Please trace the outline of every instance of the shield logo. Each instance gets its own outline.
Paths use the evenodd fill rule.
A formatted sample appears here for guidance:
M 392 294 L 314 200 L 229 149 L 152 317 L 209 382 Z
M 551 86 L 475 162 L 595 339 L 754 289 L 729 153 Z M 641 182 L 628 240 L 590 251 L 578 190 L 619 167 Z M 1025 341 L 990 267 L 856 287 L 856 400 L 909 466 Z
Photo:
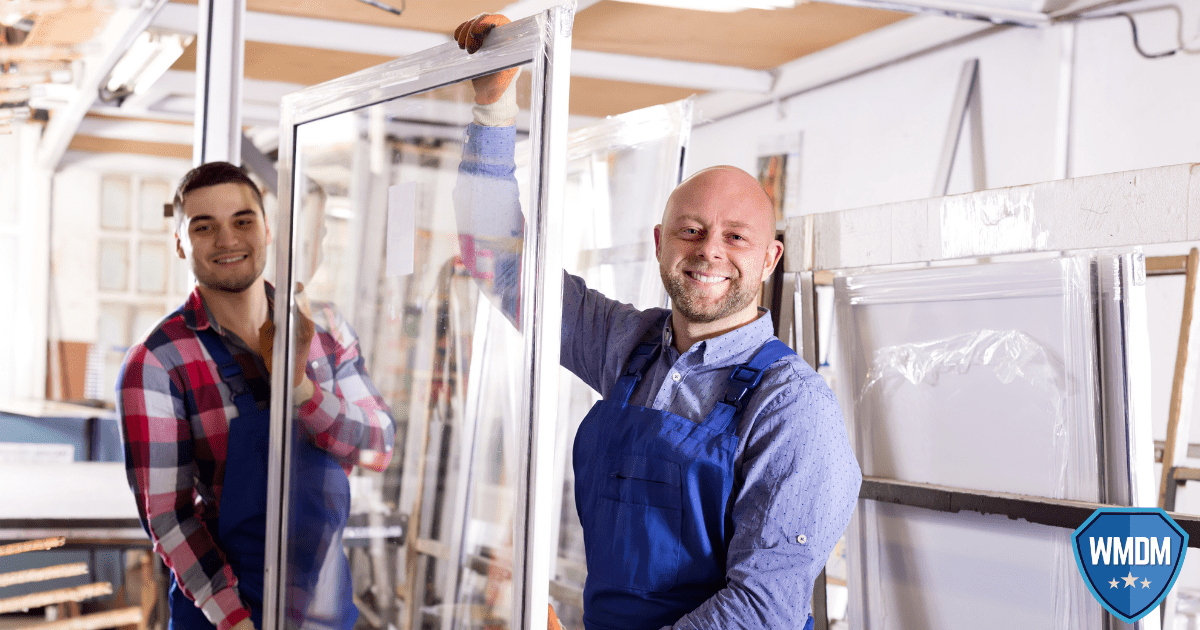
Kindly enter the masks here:
M 1081 575 L 1096 599 L 1111 613 L 1126 623 L 1133 623 L 1151 612 L 1161 603 L 1179 575 L 1187 548 L 1188 536 L 1166 512 L 1157 508 L 1102 508 L 1097 510 L 1073 534 L 1073 549 Z

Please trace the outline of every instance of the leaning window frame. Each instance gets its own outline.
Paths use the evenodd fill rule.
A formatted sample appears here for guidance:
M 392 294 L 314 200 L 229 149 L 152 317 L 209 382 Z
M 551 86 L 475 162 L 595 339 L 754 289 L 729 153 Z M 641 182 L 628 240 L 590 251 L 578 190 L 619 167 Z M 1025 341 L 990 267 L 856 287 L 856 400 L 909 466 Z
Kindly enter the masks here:
M 561 271 L 561 204 L 566 154 L 569 59 L 574 5 L 573 1 L 492 31 L 482 51 L 469 56 L 452 42 L 284 96 L 281 105 L 279 163 L 279 209 L 276 271 L 278 304 L 294 303 L 294 254 L 297 244 L 293 228 L 299 213 L 293 202 L 304 197 L 295 173 L 295 152 L 298 129 L 302 124 L 530 63 L 533 87 L 530 113 L 531 163 L 541 167 L 530 171 L 531 207 L 526 209 L 527 221 L 539 238 L 527 238 L 522 256 L 522 286 L 535 287 L 521 296 L 521 312 L 533 314 L 520 322 L 525 345 L 524 366 L 528 383 L 522 403 L 520 470 L 514 501 L 514 557 L 522 559 L 513 572 L 513 616 L 524 630 L 546 626 L 550 557 L 555 551 L 550 533 L 553 502 L 559 500 L 552 483 L 560 342 L 561 286 L 557 279 Z M 290 440 L 285 439 L 288 410 L 293 408 L 291 343 L 275 343 L 272 364 L 287 367 L 271 374 L 270 451 L 268 465 L 267 530 L 264 588 L 264 630 L 282 629 L 286 602 L 287 528 Z M 295 322 L 291 308 L 276 308 L 274 316 L 277 339 L 293 339 Z

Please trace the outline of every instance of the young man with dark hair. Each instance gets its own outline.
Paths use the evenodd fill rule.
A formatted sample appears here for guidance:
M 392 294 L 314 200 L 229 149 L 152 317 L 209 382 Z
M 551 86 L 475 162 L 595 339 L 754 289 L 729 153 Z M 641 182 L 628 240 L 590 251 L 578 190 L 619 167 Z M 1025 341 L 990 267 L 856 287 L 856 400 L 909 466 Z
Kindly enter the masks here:
M 177 253 L 190 264 L 197 286 L 186 301 L 129 350 L 118 385 L 118 407 L 122 422 L 127 473 L 144 527 L 171 572 L 171 628 L 175 630 L 249 630 L 261 628 L 271 361 L 275 332 L 273 323 L 274 289 L 262 276 L 272 236 L 258 188 L 238 167 L 224 162 L 201 165 L 184 176 L 174 200 Z M 297 459 L 303 473 L 297 483 L 315 484 L 312 502 L 293 505 L 292 536 L 306 542 L 313 558 L 293 559 L 304 588 L 311 590 L 325 553 L 334 543 L 348 513 L 348 471 L 357 464 L 381 471 L 389 461 L 394 441 L 394 420 L 367 374 L 353 332 L 319 330 L 301 308 L 297 330 L 294 375 L 295 424 L 299 433 Z M 344 612 L 335 626 L 349 630 L 357 616 L 342 574 Z M 301 593 L 295 614 L 303 617 L 305 600 Z

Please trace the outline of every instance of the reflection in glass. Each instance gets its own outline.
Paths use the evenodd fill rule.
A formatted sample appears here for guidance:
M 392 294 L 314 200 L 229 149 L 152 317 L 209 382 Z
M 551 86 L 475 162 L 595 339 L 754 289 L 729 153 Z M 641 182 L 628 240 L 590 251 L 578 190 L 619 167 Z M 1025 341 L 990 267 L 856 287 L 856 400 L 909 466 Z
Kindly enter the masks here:
M 302 283 L 317 330 L 327 330 L 363 359 L 363 367 L 395 418 L 395 451 L 384 470 L 356 466 L 350 474 L 350 514 L 339 544 L 316 550 L 305 545 L 315 539 L 295 507 L 303 501 L 301 486 L 293 480 L 288 559 L 288 622 L 292 627 L 347 626 L 378 628 L 506 628 L 512 626 L 514 497 L 519 471 L 517 440 L 524 387 L 522 373 L 529 340 L 480 291 L 489 284 L 473 277 L 462 259 L 454 198 L 466 127 L 472 120 L 473 90 L 464 82 L 298 126 L 295 156 L 296 205 L 294 275 Z M 528 80 L 518 90 L 518 105 L 528 110 Z M 346 576 L 350 577 L 349 598 L 339 591 Z
M 99 243 L 99 286 L 100 290 L 119 291 L 125 291 L 128 285 L 129 259 L 127 242 L 102 238 Z

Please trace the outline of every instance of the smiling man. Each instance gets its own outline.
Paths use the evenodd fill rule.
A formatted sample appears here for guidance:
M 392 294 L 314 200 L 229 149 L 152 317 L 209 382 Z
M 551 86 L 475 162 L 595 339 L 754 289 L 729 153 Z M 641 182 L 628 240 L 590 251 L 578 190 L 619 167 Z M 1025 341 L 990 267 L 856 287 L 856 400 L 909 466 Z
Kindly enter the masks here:
M 672 308 L 640 310 L 587 288 L 581 278 L 564 273 L 561 363 L 603 396 L 581 423 L 573 447 L 576 507 L 583 527 L 587 568 L 583 621 L 587 630 L 623 630 L 742 628 L 798 629 L 812 626 L 810 599 L 814 582 L 846 526 L 856 502 L 862 475 L 849 445 L 837 402 L 822 378 L 774 336 L 770 312 L 758 306 L 762 285 L 782 258 L 772 203 L 754 178 L 738 168 L 721 166 L 699 171 L 675 189 L 654 232 L 655 252 Z M 511 70 L 475 79 L 474 123 L 468 126 L 455 199 L 464 262 L 496 305 L 516 322 L 523 226 L 514 171 L 516 101 Z M 462 24 L 455 34 L 460 46 L 473 53 L 504 16 L 484 15 Z
M 144 527 L 173 576 L 170 594 L 171 630 L 251 630 L 262 625 L 263 585 L 271 358 L 274 340 L 273 287 L 262 278 L 272 237 L 258 188 L 239 168 L 222 162 L 197 166 L 182 179 L 174 201 L 177 253 L 190 264 L 197 286 L 186 301 L 129 350 L 118 386 L 127 473 Z M 353 333 L 348 326 L 333 332 L 316 327 L 300 309 L 297 348 L 294 375 L 295 425 L 300 434 L 296 453 L 299 476 L 313 501 L 295 500 L 291 534 L 312 557 L 290 559 L 291 619 L 302 626 L 307 598 L 327 551 L 335 546 L 348 512 L 348 470 L 357 463 L 378 470 L 386 467 L 394 442 L 394 421 L 367 374 Z M 346 575 L 340 577 L 343 614 L 334 627 L 349 630 L 356 616 Z

